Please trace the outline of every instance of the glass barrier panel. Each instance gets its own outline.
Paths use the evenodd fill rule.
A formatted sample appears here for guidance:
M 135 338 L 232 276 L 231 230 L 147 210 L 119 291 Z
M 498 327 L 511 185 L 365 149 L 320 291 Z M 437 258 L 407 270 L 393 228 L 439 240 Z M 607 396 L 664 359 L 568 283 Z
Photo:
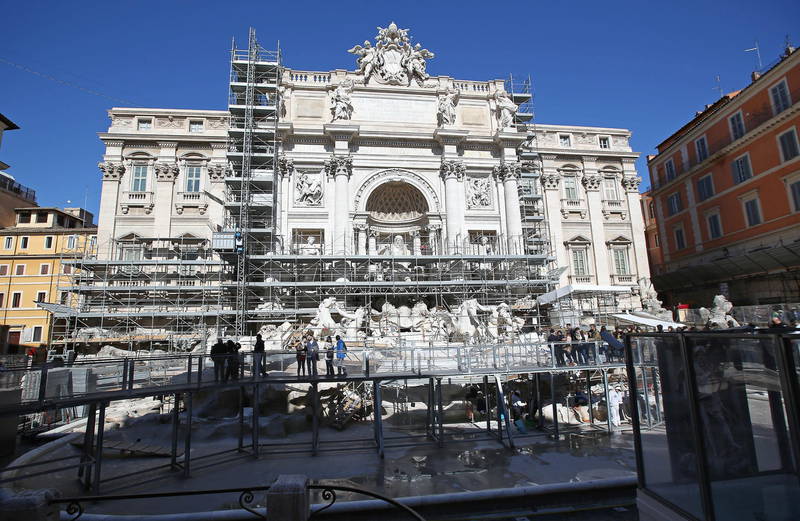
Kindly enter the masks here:
M 794 469 L 777 357 L 777 342 L 774 337 L 758 338 L 727 338 L 696 335 L 687 338 L 687 346 L 692 357 L 696 379 L 698 411 L 716 518 L 761 521 L 800 519 L 800 504 L 795 500 L 800 494 L 800 484 Z

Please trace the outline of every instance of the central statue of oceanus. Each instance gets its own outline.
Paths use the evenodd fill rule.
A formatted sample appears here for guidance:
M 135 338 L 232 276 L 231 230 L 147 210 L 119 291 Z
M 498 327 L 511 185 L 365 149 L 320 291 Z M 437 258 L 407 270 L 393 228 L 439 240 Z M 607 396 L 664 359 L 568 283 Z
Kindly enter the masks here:
M 373 75 L 377 75 L 378 81 L 385 84 L 409 86 L 415 80 L 420 87 L 429 77 L 426 71 L 426 60 L 434 57 L 433 53 L 424 48 L 419 44 L 412 46 L 408 33 L 408 29 L 399 29 L 393 21 L 387 28 L 378 27 L 375 47 L 368 41 L 364 41 L 364 45 L 357 45 L 347 51 L 357 56 L 358 73 L 363 74 L 365 85 Z

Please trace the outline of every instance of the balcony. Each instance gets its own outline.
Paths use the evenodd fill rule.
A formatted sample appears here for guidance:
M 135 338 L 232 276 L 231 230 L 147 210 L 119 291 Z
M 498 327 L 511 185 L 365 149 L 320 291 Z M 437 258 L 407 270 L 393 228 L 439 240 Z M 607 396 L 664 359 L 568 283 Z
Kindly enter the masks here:
M 611 276 L 613 285 L 633 285 L 637 284 L 636 276 L 631 274 L 612 274 Z
M 602 200 L 602 212 L 605 218 L 608 219 L 614 214 L 620 215 L 623 220 L 627 218 L 627 209 L 624 200 Z
M 15 194 L 21 198 L 31 202 L 35 204 L 36 198 L 36 191 L 26 187 L 18 183 L 9 177 L 0 174 L 0 190 L 3 190 Z
M 178 215 L 183 215 L 185 208 L 197 208 L 200 215 L 204 215 L 208 207 L 208 200 L 205 192 L 177 192 L 175 200 L 175 210 Z
M 569 279 L 570 284 L 594 284 L 594 275 L 569 275 L 568 279 Z
M 568 217 L 570 213 L 579 213 L 582 218 L 586 218 L 588 212 L 585 200 L 579 199 L 563 198 L 565 199 L 561 199 L 561 212 L 564 218 Z
M 137 191 L 122 192 L 120 206 L 121 214 L 128 214 L 131 208 L 143 208 L 145 214 L 151 214 L 154 204 L 153 192 Z

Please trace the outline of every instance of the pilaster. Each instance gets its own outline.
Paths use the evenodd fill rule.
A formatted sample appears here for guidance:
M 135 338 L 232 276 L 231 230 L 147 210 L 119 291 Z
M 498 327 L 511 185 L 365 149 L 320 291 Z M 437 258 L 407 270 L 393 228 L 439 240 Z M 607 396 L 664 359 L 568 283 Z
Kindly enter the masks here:
M 594 250 L 594 270 L 596 283 L 600 285 L 609 285 L 611 281 L 608 250 L 606 243 L 602 202 L 600 190 L 602 183 L 602 178 L 599 174 L 595 163 L 597 158 L 592 156 L 582 157 L 584 173 L 582 181 L 586 194 L 590 225 L 592 246 Z

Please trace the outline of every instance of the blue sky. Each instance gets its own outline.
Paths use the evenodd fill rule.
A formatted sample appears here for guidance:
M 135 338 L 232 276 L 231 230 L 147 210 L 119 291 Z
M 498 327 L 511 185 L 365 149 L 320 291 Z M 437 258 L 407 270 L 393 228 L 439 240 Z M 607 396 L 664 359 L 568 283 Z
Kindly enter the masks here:
M 717 98 L 715 75 L 727 92 L 745 86 L 755 65 L 755 54 L 742 52 L 758 39 L 765 64 L 779 56 L 786 34 L 800 44 L 800 5 L 799 1 L 659 2 L 460 2 L 356 2 L 114 1 L 38 1 L 0 0 L 4 28 L 0 52 L 0 111 L 22 128 L 5 134 L 0 158 L 13 167 L 9 170 L 20 182 L 38 191 L 40 205 L 84 205 L 95 212 L 99 203 L 100 174 L 96 166 L 104 150 L 96 134 L 108 127 L 107 109 L 113 106 L 225 109 L 230 38 L 244 39 L 251 24 L 268 49 L 279 39 L 287 67 L 312 70 L 354 69 L 354 57 L 345 50 L 376 35 L 375 27 L 394 21 L 437 56 L 428 65 L 429 73 L 478 80 L 530 74 L 534 80 L 536 120 L 541 123 L 624 127 L 633 130 L 632 146 L 643 155 L 638 164 L 639 174 L 648 179 L 644 158 L 658 143 L 691 118 L 694 112 Z M 81 88 L 53 81 L 1 61 L 9 61 Z

